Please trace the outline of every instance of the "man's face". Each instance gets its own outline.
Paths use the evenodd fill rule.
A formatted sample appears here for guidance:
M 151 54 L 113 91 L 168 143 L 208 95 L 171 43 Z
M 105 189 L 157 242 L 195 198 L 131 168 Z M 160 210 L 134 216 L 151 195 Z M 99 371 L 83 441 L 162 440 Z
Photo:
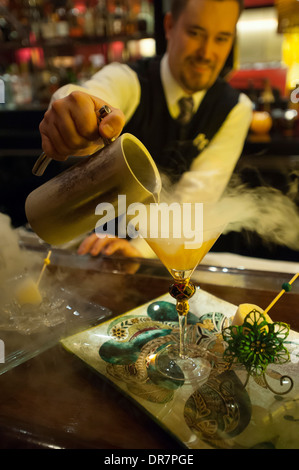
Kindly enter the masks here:
M 232 46 L 235 35 L 236 25 L 239 15 L 239 7 L 237 2 L 233 0 L 222 1 L 212 0 L 189 0 L 186 7 L 175 23 L 170 13 L 165 16 L 165 29 L 168 46 L 169 61 L 170 69 L 174 77 L 185 91 L 190 94 L 200 90 L 210 88 L 216 80 L 224 65 Z

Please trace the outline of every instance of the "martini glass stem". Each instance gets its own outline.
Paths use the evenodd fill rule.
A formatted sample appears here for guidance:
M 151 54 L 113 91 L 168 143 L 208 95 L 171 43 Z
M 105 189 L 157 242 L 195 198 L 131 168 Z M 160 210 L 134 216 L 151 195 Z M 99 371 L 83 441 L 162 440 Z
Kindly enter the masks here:
M 170 287 L 169 291 L 172 297 L 176 299 L 176 308 L 178 316 L 179 322 L 179 330 L 180 334 L 179 339 L 179 356 L 183 359 L 187 358 L 185 339 L 186 334 L 187 322 L 187 315 L 189 311 L 189 304 L 188 300 L 193 296 L 195 292 L 195 288 L 194 284 L 190 281 L 190 277 L 186 279 L 180 279 L 175 281 Z
M 183 315 L 179 314 L 179 322 L 180 336 L 179 355 L 182 359 L 186 358 L 185 343 L 186 327 L 187 322 L 186 315 Z

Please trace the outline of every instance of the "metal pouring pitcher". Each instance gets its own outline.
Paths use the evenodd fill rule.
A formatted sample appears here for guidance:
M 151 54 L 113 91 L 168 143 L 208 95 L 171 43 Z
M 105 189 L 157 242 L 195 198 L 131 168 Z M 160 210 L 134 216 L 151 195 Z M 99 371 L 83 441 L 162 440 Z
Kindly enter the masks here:
M 160 175 L 152 158 L 145 146 L 133 135 L 125 133 L 114 141 L 97 152 L 64 171 L 36 189 L 28 196 L 25 205 L 26 216 L 31 227 L 39 237 L 49 244 L 58 245 L 69 241 L 94 229 L 100 217 L 94 213 L 99 203 L 108 203 L 113 205 L 115 212 L 115 217 L 122 215 L 129 205 L 137 202 L 146 204 L 158 201 L 161 185 Z M 121 194 L 126 196 L 126 207 L 118 208 L 118 198 Z

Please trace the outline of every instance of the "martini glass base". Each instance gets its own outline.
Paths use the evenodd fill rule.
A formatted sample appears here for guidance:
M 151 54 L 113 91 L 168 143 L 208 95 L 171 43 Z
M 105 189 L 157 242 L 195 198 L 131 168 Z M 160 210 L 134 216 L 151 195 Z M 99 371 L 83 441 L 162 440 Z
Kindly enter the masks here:
M 158 372 L 169 379 L 180 382 L 183 384 L 193 384 L 197 382 L 205 382 L 208 378 L 212 367 L 209 361 L 202 357 L 196 356 L 196 347 L 186 347 L 184 356 L 180 355 L 180 350 L 179 345 L 170 344 L 156 354 L 154 366 L 157 372 Z

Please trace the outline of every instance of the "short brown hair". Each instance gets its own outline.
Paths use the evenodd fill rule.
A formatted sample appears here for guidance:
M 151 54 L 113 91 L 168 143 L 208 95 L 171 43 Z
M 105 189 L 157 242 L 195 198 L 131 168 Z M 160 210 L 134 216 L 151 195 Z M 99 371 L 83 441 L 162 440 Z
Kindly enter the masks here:
M 171 6 L 170 10 L 174 20 L 177 20 L 186 6 L 189 0 L 171 0 Z M 244 0 L 232 0 L 235 1 L 239 4 L 239 14 L 241 14 L 244 8 Z M 214 0 L 217 1 L 226 1 L 224 0 Z

